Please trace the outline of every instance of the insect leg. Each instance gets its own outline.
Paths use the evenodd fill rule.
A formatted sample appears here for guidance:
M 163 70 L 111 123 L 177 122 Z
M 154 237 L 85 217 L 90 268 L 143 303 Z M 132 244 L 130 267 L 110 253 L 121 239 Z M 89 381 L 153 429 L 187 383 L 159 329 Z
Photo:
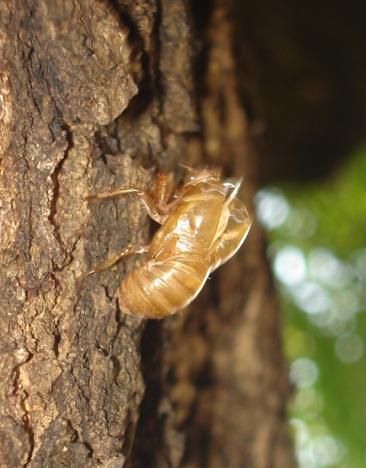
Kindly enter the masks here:
M 95 200 L 99 200 L 111 198 L 131 193 L 135 193 L 140 196 L 149 215 L 154 221 L 161 224 L 165 221 L 166 215 L 161 215 L 158 209 L 157 205 L 149 193 L 137 189 L 131 188 L 129 189 L 122 189 L 114 191 L 108 192 L 103 192 L 92 195 L 87 196 L 86 199 L 91 201 Z
M 82 278 L 84 278 L 94 273 L 103 271 L 111 267 L 124 257 L 128 255 L 140 254 L 145 253 L 148 251 L 149 246 L 136 247 L 130 244 L 118 254 L 108 259 L 101 263 L 93 269 L 83 275 Z
M 115 191 L 107 192 L 102 192 L 87 196 L 85 199 L 91 201 L 95 200 L 106 199 L 115 197 L 131 193 L 136 193 L 141 196 L 142 192 L 137 189 L 132 188 L 128 189 L 120 189 Z
M 174 185 L 173 181 L 172 174 L 159 173 L 156 177 L 154 185 L 153 198 L 155 203 L 158 208 L 159 212 L 164 213 L 168 213 L 170 206 L 169 201 L 173 193 Z

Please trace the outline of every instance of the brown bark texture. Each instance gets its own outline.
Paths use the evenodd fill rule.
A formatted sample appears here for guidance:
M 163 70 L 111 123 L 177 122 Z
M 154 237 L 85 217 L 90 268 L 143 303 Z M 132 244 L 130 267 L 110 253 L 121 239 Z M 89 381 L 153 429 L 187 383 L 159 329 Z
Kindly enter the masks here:
M 107 270 L 82 279 L 82 275 L 129 244 L 144 245 L 151 235 L 151 224 L 142 205 L 134 194 L 93 203 L 85 199 L 92 193 L 132 187 L 147 189 L 159 169 L 182 175 L 181 165 L 220 165 L 226 175 L 245 175 L 244 197 L 248 204 L 255 190 L 256 159 L 250 147 L 251 129 L 239 98 L 235 56 L 232 52 L 232 21 L 227 4 L 218 0 L 190 4 L 182 0 L 0 0 L 0 389 L 0 467 L 10 467 L 215 467 L 285 468 L 294 466 L 285 415 L 288 387 L 280 340 L 280 319 L 259 229 L 255 225 L 247 242 L 234 259 L 214 274 L 197 300 L 186 310 L 163 321 L 148 321 L 120 313 L 115 294 L 122 277 L 144 260 L 132 255 Z

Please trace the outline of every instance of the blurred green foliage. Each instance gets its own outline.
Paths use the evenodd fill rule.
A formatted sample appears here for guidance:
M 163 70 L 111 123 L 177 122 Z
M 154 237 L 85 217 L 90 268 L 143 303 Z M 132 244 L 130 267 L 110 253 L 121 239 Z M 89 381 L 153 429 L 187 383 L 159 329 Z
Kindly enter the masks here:
M 345 163 L 332 178 L 323 182 L 317 182 L 313 184 L 296 186 L 286 185 L 280 187 L 285 191 L 291 205 L 295 208 L 305 208 L 311 211 L 317 222 L 317 228 L 313 236 L 303 239 L 299 245 L 304 248 L 308 248 L 318 245 L 323 245 L 335 251 L 338 255 L 346 258 L 352 251 L 366 247 L 366 146 L 363 146 L 348 158 Z M 284 225 L 284 229 L 277 230 L 273 238 L 289 242 L 296 242 Z
M 290 365 L 290 378 L 294 384 L 294 394 L 289 410 L 290 423 L 293 427 L 299 466 L 305 468 L 329 466 L 348 468 L 366 467 L 366 361 L 364 339 L 366 332 L 366 145 L 353 153 L 340 170 L 329 179 L 304 186 L 285 184 L 275 189 L 265 189 L 257 195 L 257 215 L 267 229 L 270 244 L 269 252 L 279 288 L 284 318 L 284 346 Z M 281 215 L 273 219 L 279 201 L 282 208 L 277 210 Z

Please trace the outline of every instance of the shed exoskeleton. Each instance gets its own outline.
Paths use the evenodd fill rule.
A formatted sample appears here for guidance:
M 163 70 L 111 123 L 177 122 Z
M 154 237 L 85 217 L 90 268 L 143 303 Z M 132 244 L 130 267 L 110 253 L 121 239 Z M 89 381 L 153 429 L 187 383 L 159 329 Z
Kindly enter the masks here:
M 237 196 L 243 179 L 232 179 L 222 180 L 218 171 L 205 169 L 199 170 L 188 169 L 188 176 L 180 188 L 175 191 L 171 189 L 168 176 L 159 174 L 154 195 L 134 189 L 129 189 L 97 194 L 88 198 L 102 199 L 134 192 L 141 197 L 151 218 L 161 225 L 153 237 L 149 245 L 143 247 L 129 246 L 113 259 L 108 260 L 90 273 L 108 268 L 125 255 L 147 252 L 146 262 L 123 279 L 118 291 L 118 301 L 122 312 L 149 318 L 159 319 L 175 313 L 189 304 L 201 291 L 210 273 L 231 258 L 241 246 L 249 231 L 251 223 L 246 208 Z

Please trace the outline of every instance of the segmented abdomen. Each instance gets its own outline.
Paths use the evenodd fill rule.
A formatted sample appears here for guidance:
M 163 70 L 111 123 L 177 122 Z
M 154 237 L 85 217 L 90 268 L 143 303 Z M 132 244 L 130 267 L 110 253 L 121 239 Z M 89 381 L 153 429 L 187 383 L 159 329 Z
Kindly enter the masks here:
M 151 318 L 162 318 L 173 313 L 189 304 L 201 290 L 210 272 L 210 266 L 203 256 L 189 254 L 172 257 L 160 262 L 151 260 L 141 267 L 127 275 L 119 288 L 119 302 L 122 312 L 131 313 Z

